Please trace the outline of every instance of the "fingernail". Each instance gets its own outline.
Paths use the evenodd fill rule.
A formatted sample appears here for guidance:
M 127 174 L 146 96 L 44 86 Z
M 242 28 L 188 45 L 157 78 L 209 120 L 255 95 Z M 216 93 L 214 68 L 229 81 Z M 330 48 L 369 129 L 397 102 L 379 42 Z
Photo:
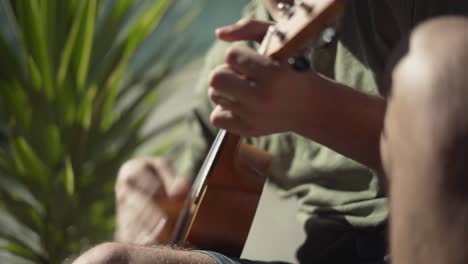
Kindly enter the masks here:
M 222 34 L 223 30 L 223 28 L 218 28 L 216 29 L 215 30 L 215 35 L 219 35 Z
M 217 34 L 224 33 L 231 30 L 231 26 L 223 26 L 225 27 L 220 27 L 215 30 L 216 35 Z
M 233 25 L 229 25 L 217 28 L 215 31 L 216 34 L 223 34 L 228 33 L 232 31 L 236 28 L 236 24 L 231 24 Z

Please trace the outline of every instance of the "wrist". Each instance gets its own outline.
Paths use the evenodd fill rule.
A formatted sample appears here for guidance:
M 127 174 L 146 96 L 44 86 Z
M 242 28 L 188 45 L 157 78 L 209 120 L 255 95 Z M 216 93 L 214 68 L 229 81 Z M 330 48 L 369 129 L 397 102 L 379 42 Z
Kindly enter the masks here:
M 307 84 L 304 88 L 303 96 L 300 98 L 301 102 L 296 103 L 299 107 L 297 112 L 292 119 L 292 132 L 309 137 L 309 138 L 313 137 L 314 132 L 324 127 L 324 123 L 328 122 L 329 115 L 336 107 L 333 95 L 342 85 L 324 76 L 317 73 L 308 74 L 307 79 Z
M 380 134 L 383 124 L 383 118 L 385 111 L 385 100 L 381 97 L 367 94 L 317 74 L 317 78 L 306 92 L 304 101 L 309 103 L 302 111 L 295 120 L 294 132 L 317 142 L 337 152 L 373 168 L 380 168 L 379 143 Z

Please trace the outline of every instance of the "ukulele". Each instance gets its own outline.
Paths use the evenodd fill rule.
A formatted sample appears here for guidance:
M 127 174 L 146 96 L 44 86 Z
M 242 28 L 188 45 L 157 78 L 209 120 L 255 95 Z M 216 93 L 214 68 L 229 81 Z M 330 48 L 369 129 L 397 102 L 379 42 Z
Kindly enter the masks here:
M 218 133 L 206 158 L 196 178 L 186 201 L 178 217 L 172 236 L 172 242 L 195 248 L 213 250 L 231 256 L 240 256 L 252 223 L 265 181 L 271 158 L 270 154 L 241 142 L 240 137 L 222 129 Z M 276 60 L 286 59 L 298 54 L 305 45 L 315 38 L 341 14 L 344 7 L 344 0 L 302 0 L 293 7 L 286 10 L 283 18 L 279 19 L 275 25 L 270 27 L 259 49 L 259 53 Z

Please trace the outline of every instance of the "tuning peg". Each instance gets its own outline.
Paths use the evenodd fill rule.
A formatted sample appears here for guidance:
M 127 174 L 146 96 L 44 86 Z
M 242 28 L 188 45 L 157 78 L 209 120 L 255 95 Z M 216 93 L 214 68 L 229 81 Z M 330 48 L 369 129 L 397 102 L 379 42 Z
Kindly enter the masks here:
M 282 42 L 286 37 L 286 34 L 283 32 L 275 28 L 274 33 Z
M 311 64 L 309 59 L 304 55 L 298 55 L 300 56 L 296 56 L 288 58 L 288 64 L 290 64 L 295 71 L 299 72 L 303 72 L 307 71 L 311 69 Z
M 318 40 L 317 45 L 319 47 L 326 47 L 332 43 L 336 38 L 338 34 L 336 29 L 334 26 L 330 26 L 323 30 Z
M 277 4 L 277 8 L 281 11 L 282 11 L 283 15 L 284 15 L 289 18 L 294 14 L 294 7 L 288 3 L 280 2 Z
M 282 11 L 285 12 L 289 12 L 287 11 L 291 10 L 292 6 L 290 4 L 282 2 L 280 2 L 277 4 L 277 8 Z
M 310 13 L 312 12 L 314 8 L 313 6 L 306 3 L 302 1 L 299 1 L 298 6 L 302 8 L 305 12 L 309 14 Z

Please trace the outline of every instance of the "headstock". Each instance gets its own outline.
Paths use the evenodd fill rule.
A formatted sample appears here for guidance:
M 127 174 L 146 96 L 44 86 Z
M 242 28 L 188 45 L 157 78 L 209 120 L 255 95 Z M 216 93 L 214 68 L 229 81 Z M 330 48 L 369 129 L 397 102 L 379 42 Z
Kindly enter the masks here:
M 284 4 L 279 4 L 278 8 L 284 10 L 284 16 L 273 26 L 271 26 L 261 45 L 259 52 L 264 55 L 277 59 L 282 59 L 290 57 L 300 50 L 306 43 L 315 38 L 325 29 L 338 17 L 343 13 L 345 0 L 303 0 L 292 6 L 288 6 Z

